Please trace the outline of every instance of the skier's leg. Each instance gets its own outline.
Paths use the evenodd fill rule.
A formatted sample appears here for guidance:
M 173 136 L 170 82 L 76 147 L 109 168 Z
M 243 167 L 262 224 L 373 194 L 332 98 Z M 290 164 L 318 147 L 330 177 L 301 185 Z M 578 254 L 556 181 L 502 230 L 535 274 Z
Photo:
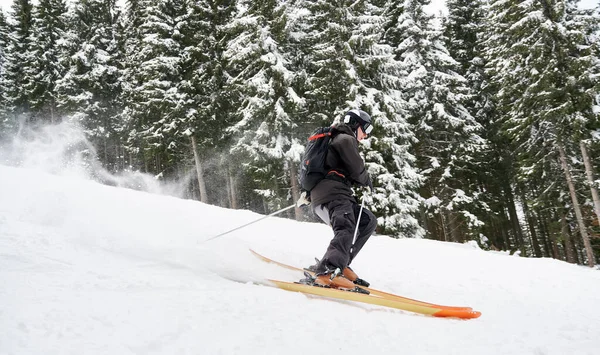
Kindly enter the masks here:
M 322 205 L 314 206 L 313 211 L 316 215 L 328 225 L 331 226 L 331 224 L 329 215 L 329 211 L 326 206 L 323 203 Z
M 348 264 L 349 265 L 359 252 L 372 234 L 375 230 L 377 225 L 377 220 L 373 213 L 365 208 L 363 208 L 360 221 L 359 222 L 359 228 L 357 237 L 356 241 L 352 247 L 350 257 Z M 356 205 L 354 207 L 354 211 L 357 218 L 360 212 L 360 206 Z
M 341 271 L 347 266 L 350 259 L 350 251 L 352 244 L 356 218 L 354 212 L 354 202 L 346 200 L 336 200 L 328 203 L 327 206 L 334 235 L 326 252 L 317 268 L 317 273 L 323 273 L 329 270 L 334 270 L 339 267 Z

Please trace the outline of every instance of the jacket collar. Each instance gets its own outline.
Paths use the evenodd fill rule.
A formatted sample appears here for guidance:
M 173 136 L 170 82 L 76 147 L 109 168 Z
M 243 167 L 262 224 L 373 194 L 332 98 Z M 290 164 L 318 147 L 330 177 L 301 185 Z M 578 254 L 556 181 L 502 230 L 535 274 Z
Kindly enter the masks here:
M 340 133 L 347 134 L 353 136 L 355 139 L 356 137 L 356 133 L 347 125 L 343 123 L 340 123 L 335 126 L 335 129 Z

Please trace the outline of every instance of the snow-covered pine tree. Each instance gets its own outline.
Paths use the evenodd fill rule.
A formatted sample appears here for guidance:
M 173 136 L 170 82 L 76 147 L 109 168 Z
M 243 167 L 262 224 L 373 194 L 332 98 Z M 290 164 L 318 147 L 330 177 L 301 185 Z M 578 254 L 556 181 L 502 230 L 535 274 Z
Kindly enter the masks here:
M 286 24 L 286 4 L 275 1 L 242 1 L 239 6 L 242 9 L 232 24 L 238 32 L 236 37 L 230 41 L 226 54 L 229 62 L 229 72 L 232 76 L 231 87 L 234 91 L 239 105 L 234 115 L 238 122 L 229 129 L 235 138 L 231 150 L 233 155 L 242 155 L 247 157 L 244 164 L 245 170 L 251 177 L 253 190 L 265 200 L 269 210 L 277 210 L 291 202 L 290 182 L 297 177 L 291 172 L 289 164 L 296 164 L 299 160 L 298 154 L 303 148 L 303 143 L 293 138 L 296 127 L 293 117 L 301 101 L 291 86 L 295 74 L 287 68 L 289 61 L 283 48 L 288 42 L 288 30 Z
M 30 64 L 28 76 L 31 78 L 26 85 L 32 119 L 47 122 L 54 122 L 59 119 L 57 109 L 55 86 L 57 81 L 65 74 L 65 66 L 67 59 L 64 55 L 65 51 L 59 44 L 65 38 L 66 22 L 65 16 L 67 9 L 64 0 L 41 0 L 33 7 L 32 26 L 29 42 L 29 49 L 32 61 Z
M 571 88 L 575 92 L 571 96 L 575 113 L 573 121 L 577 122 L 573 136 L 573 140 L 579 143 L 579 152 L 573 154 L 577 156 L 581 155 L 584 166 L 574 167 L 585 171 L 588 184 L 582 184 L 584 205 L 592 204 L 595 214 L 584 217 L 600 220 L 600 198 L 597 184 L 593 178 L 598 175 L 594 173 L 594 166 L 600 165 L 600 160 L 596 160 L 595 165 L 591 156 L 589 147 L 593 147 L 594 137 L 600 129 L 600 104 L 599 100 L 600 86 L 600 17 L 598 11 L 600 7 L 595 10 L 585 10 L 579 9 L 579 2 L 571 0 L 566 2 L 564 25 L 568 33 L 568 41 L 572 46 L 568 51 L 569 55 L 569 77 L 575 77 L 578 83 L 576 88 Z M 589 259 L 593 257 L 596 261 L 600 260 L 600 241 L 592 238 L 590 245 L 593 255 L 585 255 Z
M 139 83 L 133 83 L 135 73 L 137 68 L 134 62 L 135 56 L 139 53 L 142 43 L 142 25 L 146 16 L 146 11 L 152 0 L 126 0 L 123 9 L 123 16 L 121 16 L 122 25 L 124 29 L 124 45 L 125 43 L 123 66 L 124 64 L 123 77 L 123 93 L 124 103 L 127 108 L 129 98 L 128 96 L 132 91 L 128 89 L 132 86 L 136 87 Z
M 140 40 L 140 29 L 143 23 L 147 7 L 151 4 L 153 0 L 126 0 L 124 8 L 124 16 L 123 18 L 127 20 L 126 26 L 126 30 L 127 34 L 131 39 L 136 40 Z M 130 44 L 135 45 L 133 42 Z
M 118 23 L 120 13 L 115 6 L 115 0 L 81 0 L 73 5 L 67 14 L 70 25 L 64 42 L 69 54 L 67 73 L 56 84 L 58 107 L 80 123 L 97 149 L 104 164 L 111 169 L 115 169 L 119 153 L 116 148 L 119 144 L 118 120 L 121 109 L 121 79 Z
M 6 17 L 4 11 L 0 11 L 0 67 L 3 68 L 5 59 L 5 54 L 6 48 L 8 44 L 8 27 Z
M 485 104 L 486 100 L 481 91 L 483 79 L 482 74 L 482 51 L 481 40 L 484 23 L 484 12 L 483 5 L 481 0 L 448 0 L 446 3 L 448 11 L 448 16 L 444 21 L 444 29 L 445 43 L 449 53 L 461 66 L 457 69 L 459 74 L 466 78 L 472 91 L 472 98 L 466 102 L 467 107 L 477 120 L 482 113 L 480 112 Z
M 8 20 L 8 42 L 5 49 L 4 76 L 4 80 L 6 91 L 5 93 L 7 102 L 7 114 L 5 127 L 9 129 L 14 129 L 19 126 L 20 122 L 28 120 L 29 106 L 26 88 L 27 83 L 32 79 L 27 76 L 29 64 L 31 60 L 29 49 L 29 38 L 31 27 L 31 21 L 32 4 L 30 0 L 15 0 L 12 5 Z
M 348 103 L 352 102 L 350 94 L 350 87 L 353 83 L 354 72 L 357 70 L 349 60 L 352 56 L 352 51 L 349 45 L 351 35 L 351 24 L 349 20 L 352 16 L 353 9 L 361 7 L 364 1 L 335 1 L 318 0 L 314 1 L 298 1 L 296 5 L 302 15 L 296 26 L 303 32 L 302 43 L 298 46 L 305 70 L 306 82 L 302 90 L 307 101 L 306 109 L 308 114 L 301 126 L 315 127 L 329 125 L 336 118 L 340 117 L 348 108 Z
M 583 18 L 576 19 L 576 2 L 566 1 L 514 3 L 509 1 L 497 1 L 491 4 L 490 25 L 493 30 L 490 37 L 489 68 L 492 78 L 502 89 L 498 92 L 497 101 L 506 122 L 506 131 L 513 142 L 520 169 L 519 179 L 523 181 L 534 181 L 539 185 L 538 191 L 544 192 L 559 186 L 570 191 L 572 206 L 587 253 L 588 263 L 594 263 L 586 229 L 582 222 L 580 208 L 575 191 L 577 183 L 582 177 L 574 176 L 569 166 L 570 157 L 578 156 L 580 138 L 589 135 L 585 128 L 591 120 L 595 120 L 592 108 L 596 86 L 589 71 L 593 66 L 592 47 L 581 29 Z M 549 174 L 550 169 L 556 170 L 557 165 L 565 175 Z M 548 194 L 543 193 L 532 198 L 539 200 L 547 198 Z
M 489 159 L 491 168 L 485 180 L 486 184 L 486 190 L 492 198 L 489 202 L 493 212 L 486 221 L 487 225 L 484 229 L 493 248 L 515 251 L 520 249 L 523 256 L 527 254 L 522 228 L 516 210 L 516 202 L 515 193 L 517 189 L 515 179 L 517 166 L 510 140 L 505 133 L 503 122 L 505 116 L 503 105 L 497 100 L 498 94 L 503 92 L 503 84 L 496 81 L 495 69 L 497 62 L 504 52 L 505 44 L 503 35 L 508 33 L 506 28 L 507 24 L 503 21 L 494 20 L 496 14 L 507 19 L 518 17 L 514 12 L 519 9 L 510 9 L 510 0 L 506 2 L 495 2 L 486 4 L 483 11 L 486 15 L 484 33 L 482 37 L 482 45 L 483 61 L 485 68 L 483 75 L 485 79 L 483 88 L 484 94 L 488 100 L 488 111 L 484 111 L 489 120 L 485 131 L 490 141 L 493 154 Z M 520 196 L 524 206 L 528 205 L 525 196 Z M 528 191 L 524 185 L 520 185 L 519 191 Z M 535 236 L 531 237 L 535 246 Z M 533 215 L 533 209 L 530 214 Z
M 345 59 L 349 77 L 346 107 L 363 109 L 372 114 L 375 128 L 369 140 L 363 145 L 366 165 L 376 189 L 373 194 L 369 194 L 369 206 L 379 219 L 378 227 L 380 231 L 393 236 L 408 237 L 421 237 L 425 234 L 415 217 L 418 213 L 420 201 L 417 190 L 422 180 L 413 167 L 415 157 L 408 151 L 414 138 L 409 125 L 404 118 L 408 104 L 401 96 L 401 63 L 395 59 L 394 49 L 384 41 L 383 30 L 386 21 L 385 14 L 385 1 L 371 1 L 354 2 L 346 11 L 346 20 L 350 35 L 347 45 L 349 54 Z
M 464 77 L 472 65 L 473 58 L 477 55 L 476 50 L 480 31 L 479 27 L 483 25 L 482 21 L 483 17 L 481 2 L 480 0 L 471 1 L 467 0 L 448 0 L 446 4 L 448 11 L 448 16 L 444 21 L 446 44 L 448 51 L 461 66 L 460 72 Z
M 6 116 L 7 96 L 6 94 L 7 90 L 5 74 L 5 55 L 8 43 L 9 43 L 8 34 L 8 28 L 6 18 L 3 11 L 0 11 L 0 138 L 1 138 L 8 133 L 5 125 L 8 124 L 8 119 Z
M 587 129 L 586 131 L 591 134 L 581 137 L 580 142 L 580 146 L 585 168 L 588 186 L 592 196 L 596 221 L 600 221 L 600 195 L 598 192 L 598 185 L 596 181 L 598 174 L 597 168 L 600 164 L 599 154 L 596 152 L 600 145 L 597 138 L 600 131 L 598 116 L 600 113 L 600 89 L 597 88 L 590 92 L 592 99 L 592 112 L 594 115 L 592 120 L 588 120 Z M 588 64 L 589 70 L 585 75 L 591 78 L 596 78 L 596 85 L 600 79 L 600 42 L 600 3 L 597 8 L 593 10 L 575 12 L 573 17 L 573 15 L 567 17 L 566 21 L 569 23 L 573 22 L 582 24 L 585 26 L 579 26 L 581 34 L 585 36 L 590 45 L 592 62 Z M 600 240 L 597 238 L 591 240 L 592 248 L 594 248 L 596 260 L 600 260 Z M 585 21 L 571 21 L 571 16 L 575 19 L 582 19 Z M 596 232 L 599 230 L 595 226 Z M 595 221 L 594 226 L 598 225 Z
M 136 137 L 140 127 L 136 127 L 136 122 L 131 113 L 131 109 L 135 104 L 135 90 L 140 84 L 136 75 L 138 68 L 138 64 L 135 59 L 140 53 L 142 45 L 142 25 L 146 16 L 146 11 L 150 4 L 154 0 L 128 0 L 124 2 L 123 15 L 121 19 L 124 35 L 124 50 L 123 48 L 124 57 L 122 61 L 123 70 L 122 75 L 122 89 L 123 109 L 119 120 L 123 133 L 123 138 L 124 160 L 127 161 L 128 168 L 147 170 L 142 151 L 143 150 L 141 141 Z
M 476 227 L 481 226 L 481 221 L 471 212 L 478 202 L 478 193 L 472 181 L 477 164 L 475 157 L 485 146 L 485 140 L 480 137 L 481 127 L 466 109 L 464 105 L 469 96 L 466 79 L 457 73 L 458 63 L 448 54 L 441 31 L 434 27 L 431 16 L 424 11 L 423 7 L 429 4 L 430 0 L 405 0 L 402 4 L 390 9 L 392 16 L 398 16 L 386 25 L 386 38 L 395 49 L 396 59 L 402 62 L 402 72 L 405 77 L 402 87 L 405 100 L 409 102 L 407 113 L 418 141 L 413 146 L 420 172 L 426 179 L 420 194 L 425 200 L 424 226 L 433 238 L 443 240 L 462 241 L 466 238 L 476 237 Z
M 497 122 L 492 97 L 497 87 L 490 83 L 485 73 L 485 48 L 484 43 L 487 38 L 485 30 L 485 10 L 483 1 L 447 0 L 448 16 L 444 22 L 446 45 L 451 56 L 461 64 L 457 72 L 467 79 L 470 90 L 470 97 L 465 101 L 465 106 L 475 119 L 483 128 L 481 135 L 489 144 L 487 148 L 474 157 L 480 164 L 475 173 L 477 174 L 475 186 L 484 193 L 480 195 L 479 203 L 472 211 L 484 224 L 480 229 L 482 245 L 492 248 L 511 249 L 510 245 L 504 242 L 504 237 L 507 233 L 520 234 L 521 226 L 510 219 L 517 216 L 514 204 L 513 192 L 510 183 L 514 172 L 511 153 L 505 137 L 499 133 L 500 126 Z
M 192 2 L 184 35 L 181 91 L 187 95 L 184 109 L 188 138 L 192 144 L 201 200 L 208 201 L 207 190 L 211 193 L 210 200 L 223 206 L 238 207 L 238 199 L 235 186 L 240 164 L 236 157 L 222 153 L 229 148 L 230 136 L 226 129 L 233 124 L 232 112 L 234 108 L 233 90 L 229 88 L 227 68 L 227 59 L 223 54 L 232 35 L 230 24 L 236 11 L 236 0 L 203 0 Z M 207 189 L 208 185 L 222 186 L 227 187 L 222 189 Z
M 184 108 L 185 96 L 181 91 L 183 50 L 182 45 L 183 35 L 181 30 L 188 13 L 187 0 L 158 0 L 147 4 L 146 12 L 139 30 L 142 41 L 139 52 L 135 54 L 129 63 L 134 74 L 129 78 L 127 98 L 128 106 L 124 114 L 131 125 L 129 140 L 130 148 L 139 149 L 146 171 L 163 176 L 172 176 L 188 146 L 181 142 L 184 140 L 183 133 L 188 128 L 184 126 L 185 116 Z
M 223 55 L 233 34 L 231 23 L 236 12 L 236 0 L 203 0 L 193 2 L 190 6 L 190 17 L 187 31 L 190 33 L 184 49 L 185 66 L 186 70 L 184 74 L 187 85 L 184 89 L 194 95 L 194 105 L 187 108 L 193 128 L 200 145 L 206 148 L 213 147 L 222 148 L 229 143 L 225 138 L 224 133 L 228 125 L 232 121 L 229 117 L 232 110 L 233 96 L 228 87 L 227 58 Z

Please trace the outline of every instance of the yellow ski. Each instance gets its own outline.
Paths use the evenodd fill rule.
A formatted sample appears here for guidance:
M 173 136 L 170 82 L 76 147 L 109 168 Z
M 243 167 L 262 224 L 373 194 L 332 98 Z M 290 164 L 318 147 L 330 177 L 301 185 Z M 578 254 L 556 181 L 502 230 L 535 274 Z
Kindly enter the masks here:
M 442 317 L 454 317 L 466 319 L 477 318 L 482 314 L 480 312 L 474 311 L 469 307 L 462 307 L 444 306 L 416 300 L 366 287 L 358 286 L 369 291 L 371 295 L 366 295 L 354 292 L 344 291 L 335 289 L 318 287 L 307 285 L 274 280 L 268 280 L 276 287 L 291 291 L 307 293 L 317 295 L 378 305 L 410 311 L 417 313 Z M 287 269 L 302 272 L 311 272 L 304 269 L 281 263 L 266 257 L 251 249 L 251 253 L 260 259 L 265 262 L 274 264 Z
M 391 299 L 385 298 L 353 292 L 335 289 L 274 280 L 268 280 L 274 285 L 279 288 L 289 291 L 298 292 L 330 298 L 346 300 L 382 306 L 437 317 L 452 317 L 466 319 L 478 318 L 481 314 L 480 312 L 469 310 L 443 309 L 422 305 L 396 301 Z

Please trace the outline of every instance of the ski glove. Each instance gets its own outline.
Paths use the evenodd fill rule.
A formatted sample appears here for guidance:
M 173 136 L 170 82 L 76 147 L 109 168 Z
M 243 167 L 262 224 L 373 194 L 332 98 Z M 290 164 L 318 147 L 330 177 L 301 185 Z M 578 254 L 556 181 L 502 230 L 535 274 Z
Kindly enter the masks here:
M 308 206 L 310 205 L 310 196 L 307 191 L 303 191 L 301 195 L 296 204 L 297 207 Z

